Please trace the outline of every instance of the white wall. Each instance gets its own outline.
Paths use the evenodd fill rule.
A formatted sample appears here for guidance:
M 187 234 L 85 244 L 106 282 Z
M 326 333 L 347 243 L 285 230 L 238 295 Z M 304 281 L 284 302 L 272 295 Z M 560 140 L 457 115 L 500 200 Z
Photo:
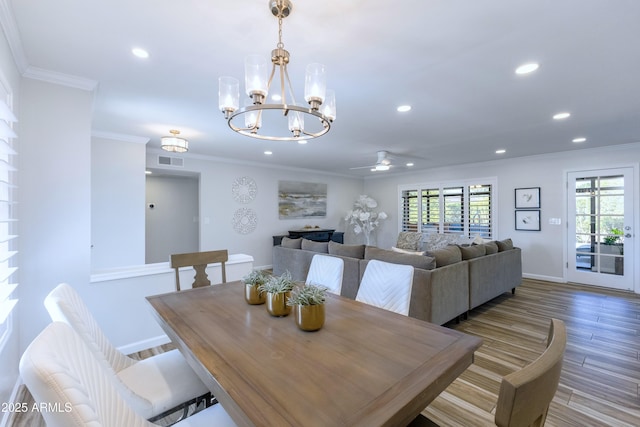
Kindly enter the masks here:
M 8 402 L 15 383 L 18 376 L 18 361 L 20 356 L 19 341 L 19 319 L 17 314 L 21 308 L 20 302 L 12 315 L 12 325 L 10 333 L 4 345 L 0 350 L 0 402 Z M 3 85 L 13 93 L 13 105 L 16 115 L 20 121 L 20 75 L 14 63 L 13 58 L 5 37 L 4 32 L 0 31 L 0 77 L 3 81 Z M 20 123 L 15 123 L 16 132 L 20 135 Z M 0 413 L 0 426 L 4 417 L 9 415 Z M 20 144 L 20 139 L 17 139 L 18 149 Z M 19 290 L 18 290 L 14 296 L 19 296 Z
M 319 226 L 344 231 L 345 227 L 343 217 L 352 206 L 354 200 L 363 190 L 363 179 L 345 177 L 288 168 L 271 168 L 258 165 L 226 162 L 220 159 L 213 159 L 188 154 L 183 156 L 185 172 L 200 173 L 200 250 L 228 249 L 230 253 L 244 253 L 252 256 L 256 267 L 270 266 L 272 262 L 272 235 L 287 234 L 288 230 L 301 228 L 306 225 Z M 328 196 L 326 218 L 281 220 L 278 216 L 278 184 L 279 180 L 326 183 Z M 235 179 L 245 176 L 253 178 L 257 184 L 257 196 L 252 202 L 245 204 L 236 202 L 233 198 L 231 188 Z M 234 231 L 232 219 L 238 208 L 250 208 L 256 212 L 258 219 L 256 230 L 249 234 L 240 234 Z M 158 152 L 150 152 L 147 157 L 147 168 L 161 168 L 157 163 Z M 173 172 L 178 169 L 172 166 Z
M 381 208 L 391 215 L 380 230 L 378 237 L 379 246 L 388 248 L 395 243 L 398 231 L 398 185 L 427 183 L 496 176 L 498 181 L 498 211 L 496 239 L 512 238 L 515 245 L 522 248 L 523 275 L 554 281 L 564 281 L 566 256 L 565 252 L 566 228 L 566 173 L 570 171 L 637 165 L 640 158 L 640 143 L 621 146 L 614 146 L 603 149 L 589 149 L 539 156 L 441 168 L 394 177 L 365 180 L 365 192 L 378 200 Z M 514 188 L 541 187 L 541 232 L 514 230 Z M 549 225 L 549 218 L 562 218 L 562 225 Z M 637 276 L 640 268 L 636 267 L 635 292 L 640 292 Z M 635 199 L 639 201 L 637 176 L 636 175 Z M 632 260 L 636 266 L 640 266 L 639 260 Z M 639 239 L 635 239 L 636 254 Z M 636 219 L 635 229 L 639 230 Z M 636 211 L 637 218 L 640 212 Z
M 21 84 L 19 178 L 20 194 L 20 345 L 22 349 L 51 321 L 43 306 L 44 296 L 60 282 L 66 281 L 75 285 L 82 292 L 87 292 L 90 274 L 91 199 L 90 194 L 91 162 L 91 117 L 93 93 L 87 91 L 24 78 Z
M 91 146 L 91 271 L 129 265 L 145 264 L 145 247 L 144 243 L 145 229 L 145 209 L 144 205 L 146 148 L 144 143 L 119 140 L 113 138 L 97 137 L 93 136 Z

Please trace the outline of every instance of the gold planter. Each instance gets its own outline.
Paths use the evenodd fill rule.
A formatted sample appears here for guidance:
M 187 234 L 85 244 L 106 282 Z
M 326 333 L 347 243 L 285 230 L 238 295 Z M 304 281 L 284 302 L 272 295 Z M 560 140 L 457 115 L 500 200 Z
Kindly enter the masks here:
M 314 331 L 319 330 L 323 326 L 325 319 L 325 304 L 319 304 L 317 305 L 298 305 L 294 306 L 294 313 L 297 326 L 304 331 Z
M 245 284 L 245 299 L 248 304 L 255 305 L 264 304 L 266 299 L 266 293 L 258 291 L 258 286 L 250 284 Z
M 289 315 L 291 311 L 291 307 L 287 306 L 286 302 L 289 296 L 290 296 L 290 292 L 279 293 L 275 293 L 267 292 L 266 298 L 266 302 L 267 310 L 272 316 L 281 317 Z

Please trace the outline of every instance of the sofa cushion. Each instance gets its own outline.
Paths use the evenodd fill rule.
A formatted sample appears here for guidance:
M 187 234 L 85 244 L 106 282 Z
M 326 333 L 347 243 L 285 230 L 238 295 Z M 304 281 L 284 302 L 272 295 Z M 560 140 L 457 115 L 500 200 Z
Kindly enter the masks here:
M 498 247 L 499 252 L 510 250 L 514 248 L 513 245 L 512 240 L 510 238 L 500 241 L 496 241 L 496 243 Z
M 468 239 L 461 235 L 457 234 L 447 233 L 443 234 L 439 233 L 431 233 L 426 236 L 423 247 L 426 251 L 431 251 L 444 248 L 449 245 L 452 245 L 468 243 Z
M 460 247 L 461 254 L 462 256 L 462 260 L 467 260 L 479 257 L 486 255 L 486 250 L 485 245 L 473 245 L 465 247 Z
M 498 246 L 496 242 L 494 241 L 490 241 L 486 243 L 484 243 L 484 244 L 486 252 L 486 255 L 494 254 L 498 252 Z
M 318 242 L 302 238 L 301 249 L 320 253 L 328 253 L 328 242 Z
M 297 238 L 293 239 L 286 236 L 282 238 L 281 245 L 282 247 L 294 249 L 301 249 L 302 238 Z
M 332 241 L 328 242 L 328 254 L 334 255 L 354 258 L 363 259 L 364 255 L 365 245 L 348 245 L 342 244 Z
M 425 255 L 425 251 L 421 251 L 404 249 L 393 246 L 392 245 L 391 250 L 394 252 L 407 254 L 420 255 Z
M 430 270 L 436 268 L 436 262 L 434 258 L 428 256 L 399 253 L 388 250 L 381 249 L 373 246 L 365 246 L 365 259 L 376 259 L 382 261 L 398 264 L 402 264 L 411 265 L 415 268 Z
M 445 246 L 444 248 L 426 252 L 426 256 L 435 258 L 436 262 L 436 267 L 441 267 L 452 264 L 462 261 L 462 255 L 461 251 L 459 247 L 455 245 Z
M 398 236 L 397 242 L 395 247 L 401 249 L 417 251 L 420 249 L 422 240 L 422 233 L 416 232 L 400 232 Z

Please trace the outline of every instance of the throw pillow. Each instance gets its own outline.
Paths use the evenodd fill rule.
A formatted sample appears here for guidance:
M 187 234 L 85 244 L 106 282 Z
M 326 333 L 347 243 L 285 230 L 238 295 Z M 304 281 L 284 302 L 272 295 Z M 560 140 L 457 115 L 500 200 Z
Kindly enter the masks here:
M 404 254 L 382 249 L 372 246 L 365 246 L 365 259 L 376 259 L 382 261 L 398 264 L 412 265 L 414 268 L 418 268 L 428 270 L 434 269 L 436 265 L 435 259 L 431 257 L 422 255 Z
M 425 251 L 409 250 L 392 246 L 391 250 L 395 252 L 407 254 L 420 255 L 425 255 Z
M 460 247 L 461 254 L 463 260 L 467 260 L 483 256 L 486 254 L 486 249 L 484 245 L 473 245 L 466 247 Z
M 513 249 L 513 244 L 511 238 L 500 241 L 496 241 L 499 251 L 500 252 Z
M 494 241 L 490 241 L 484 244 L 486 252 L 486 255 L 494 254 L 498 252 L 498 246 L 496 242 Z
M 435 258 L 437 268 L 452 264 L 462 261 L 462 257 L 461 250 L 458 246 L 451 245 L 444 248 L 432 251 L 427 251 L 426 254 L 427 256 Z
M 328 254 L 334 255 L 362 259 L 364 258 L 365 245 L 349 245 L 341 244 L 336 242 L 330 241 L 328 244 Z
M 328 242 L 318 242 L 302 238 L 301 249 L 320 253 L 328 253 Z
M 293 239 L 286 236 L 282 238 L 281 245 L 282 247 L 296 249 L 301 249 L 302 238 L 297 238 Z
M 412 250 L 415 251 L 419 250 L 421 245 L 422 239 L 422 233 L 414 232 L 400 232 L 397 240 L 396 247 L 400 249 Z
M 437 233 L 432 233 L 427 235 L 423 248 L 428 251 L 440 249 L 452 244 L 458 244 L 461 236 L 457 234 L 453 234 L 449 233 L 445 234 Z

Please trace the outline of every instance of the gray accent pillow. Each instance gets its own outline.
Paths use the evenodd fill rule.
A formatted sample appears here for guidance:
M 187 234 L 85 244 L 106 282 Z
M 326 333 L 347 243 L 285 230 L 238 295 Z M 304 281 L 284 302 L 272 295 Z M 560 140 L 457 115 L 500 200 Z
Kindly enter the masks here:
M 435 268 L 436 262 L 434 258 L 428 256 L 407 254 L 399 253 L 382 249 L 372 246 L 366 246 L 365 251 L 364 258 L 368 260 L 374 259 L 390 263 L 410 265 L 414 267 L 426 270 L 430 270 Z
M 335 255 L 360 259 L 364 259 L 365 245 L 348 245 L 342 244 L 332 241 L 328 242 L 328 254 Z
M 467 260 L 479 257 L 486 255 L 486 250 L 485 245 L 470 245 L 472 246 L 460 247 L 461 254 L 463 260 Z
M 328 242 L 318 242 L 302 238 L 301 249 L 321 253 L 328 253 Z
M 302 238 L 297 238 L 293 239 L 286 236 L 282 238 L 281 245 L 283 247 L 295 249 L 301 249 Z
M 486 255 L 494 254 L 498 252 L 498 246 L 496 242 L 495 241 L 491 241 L 484 244 L 486 252 Z
M 501 241 L 496 241 L 499 251 L 500 252 L 513 249 L 513 244 L 512 239 L 509 238 Z
M 450 245 L 443 248 L 431 251 L 427 251 L 426 256 L 429 256 L 435 258 L 437 268 L 452 264 L 462 261 L 462 255 L 461 250 L 458 246 L 454 245 Z

